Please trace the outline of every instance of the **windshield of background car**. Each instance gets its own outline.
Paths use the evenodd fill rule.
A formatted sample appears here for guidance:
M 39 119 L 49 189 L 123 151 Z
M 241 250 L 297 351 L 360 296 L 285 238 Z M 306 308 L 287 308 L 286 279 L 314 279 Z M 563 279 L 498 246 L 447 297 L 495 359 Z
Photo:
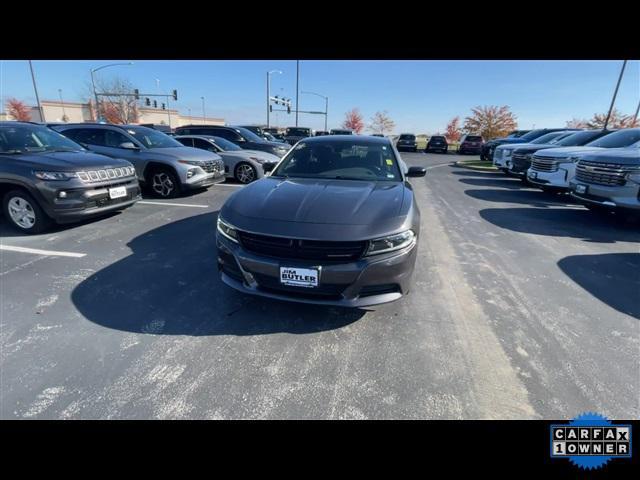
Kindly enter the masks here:
M 224 151 L 240 151 L 243 149 L 241 148 L 235 144 L 225 139 L 220 137 L 214 136 L 215 137 L 211 137 L 214 141 L 216 145 L 222 149 Z
M 565 132 L 560 131 L 558 132 L 552 132 L 541 136 L 530 142 L 532 144 L 545 144 L 552 143 L 554 142 L 552 141 L 565 136 L 568 134 Z
M 402 140 L 415 140 L 415 135 L 400 135 L 399 139 Z
M 126 129 L 127 132 L 148 149 L 162 148 L 183 147 L 183 145 L 172 137 L 161 132 L 153 129 L 142 127 L 131 127 Z
M 60 151 L 84 151 L 83 147 L 57 132 L 45 127 L 33 125 L 8 125 L 0 127 L 0 153 L 20 152 L 22 153 L 37 152 Z
M 432 136 L 431 139 L 433 141 L 444 141 L 445 139 L 445 137 L 443 136 Z
M 591 147 L 614 148 L 626 147 L 640 141 L 640 129 L 624 129 L 612 133 L 604 137 L 591 142 L 585 145 Z
M 542 134 L 543 130 L 533 130 L 517 138 L 523 140 L 523 143 L 528 143 L 528 142 L 537 138 Z
M 380 143 L 346 142 L 307 142 L 303 141 L 287 154 L 271 176 L 276 177 L 318 178 L 375 181 L 401 181 L 402 179 L 396 159 L 391 146 Z
M 592 141 L 603 136 L 608 133 L 607 133 L 600 130 L 596 131 L 584 131 L 576 132 L 566 137 L 564 137 L 557 141 L 556 145 L 563 146 L 580 146 Z
M 286 135 L 297 136 L 308 136 L 310 135 L 310 131 L 309 129 L 301 128 L 288 128 L 286 132 Z
M 240 127 L 233 128 L 244 137 L 246 141 L 262 143 L 263 143 L 267 142 L 265 140 L 249 130 L 245 128 L 241 127 Z

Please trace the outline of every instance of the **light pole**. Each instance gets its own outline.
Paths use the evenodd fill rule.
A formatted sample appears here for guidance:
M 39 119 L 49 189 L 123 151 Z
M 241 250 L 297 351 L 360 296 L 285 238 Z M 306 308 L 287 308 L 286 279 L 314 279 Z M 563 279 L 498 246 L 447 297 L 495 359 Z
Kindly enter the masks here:
M 275 73 L 282 74 L 283 72 L 279 70 L 272 70 L 267 72 L 267 128 L 271 127 L 270 126 L 270 78 L 271 74 Z
M 63 121 L 67 122 L 66 121 L 65 118 L 67 118 L 65 108 L 63 99 L 62 94 L 62 89 L 58 89 L 60 99 L 63 113 Z
M 127 63 L 115 63 L 104 65 L 94 69 L 90 69 L 93 92 L 96 105 L 96 121 L 100 120 L 99 119 L 99 110 L 98 95 L 96 91 L 95 80 L 95 72 L 108 67 L 116 66 L 129 65 L 133 65 L 135 62 L 129 62 Z
M 617 95 L 619 87 L 627 62 L 628 61 L 624 59 L 622 67 L 616 86 L 613 96 L 609 111 L 604 125 L 603 130 L 606 130 L 609 121 L 611 116 Z
M 325 132 L 327 131 L 327 127 L 328 107 L 328 97 L 314 92 L 306 91 L 301 91 L 300 93 L 304 94 L 308 94 L 315 95 L 319 97 L 324 98 L 325 102 L 325 124 L 324 128 Z
M 299 101 L 298 103 L 299 97 L 299 60 L 297 60 L 296 63 L 296 117 L 295 126 L 298 127 L 298 121 Z
M 205 97 L 203 96 L 201 97 L 202 103 L 203 119 L 203 123 L 206 124 L 206 120 L 205 103 Z
M 40 114 L 41 120 L 41 122 L 45 122 L 44 112 L 41 104 L 39 98 L 39 96 L 36 84 L 35 76 L 31 60 L 28 60 L 29 64 L 32 78 L 33 85 L 37 103 Z

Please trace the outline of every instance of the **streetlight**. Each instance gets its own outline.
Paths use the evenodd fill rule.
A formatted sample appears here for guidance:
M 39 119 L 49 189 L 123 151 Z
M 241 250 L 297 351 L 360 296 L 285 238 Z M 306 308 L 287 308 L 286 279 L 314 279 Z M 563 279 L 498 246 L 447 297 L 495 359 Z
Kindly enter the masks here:
M 42 106 L 40 102 L 39 96 L 36 83 L 35 74 L 33 69 L 32 62 L 33 61 L 29 60 L 29 64 L 32 78 L 33 85 L 37 103 L 40 114 L 40 121 L 44 123 L 45 122 L 44 111 Z
M 267 72 L 267 128 L 271 127 L 270 126 L 270 78 L 271 74 L 275 73 L 282 74 L 283 72 L 279 70 L 272 70 Z
M 64 122 L 66 122 L 65 118 L 67 118 L 64 104 L 62 96 L 62 89 L 58 89 L 60 99 L 63 112 L 63 116 L 62 118 Z
M 328 107 L 328 97 L 314 92 L 306 91 L 301 91 L 300 93 L 304 94 L 308 94 L 315 95 L 317 96 L 325 99 L 325 124 L 324 128 L 325 132 L 327 131 L 327 127 Z
M 95 82 L 95 78 L 94 74 L 98 71 L 105 68 L 115 66 L 129 65 L 133 65 L 135 62 L 129 62 L 127 63 L 115 63 L 104 65 L 94 69 L 89 70 L 91 74 L 92 85 L 94 96 L 96 104 L 96 120 L 100 119 L 99 118 L 99 109 L 98 96 L 96 91 Z
M 205 97 L 203 96 L 201 97 L 202 103 L 203 119 L 203 123 L 206 124 L 206 120 L 205 105 Z

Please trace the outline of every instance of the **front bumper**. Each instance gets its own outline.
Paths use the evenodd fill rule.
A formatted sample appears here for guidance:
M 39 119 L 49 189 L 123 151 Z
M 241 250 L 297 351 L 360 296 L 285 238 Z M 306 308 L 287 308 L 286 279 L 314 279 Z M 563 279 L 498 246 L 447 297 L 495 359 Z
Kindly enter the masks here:
M 223 170 L 222 172 L 210 173 L 196 175 L 190 178 L 183 182 L 183 186 L 188 189 L 195 189 L 204 188 L 225 181 L 225 174 Z
M 243 293 L 281 300 L 312 304 L 348 307 L 365 307 L 395 301 L 408 293 L 415 264 L 417 249 L 417 242 L 402 250 L 359 259 L 348 263 L 321 263 L 303 260 L 286 260 L 257 255 L 246 250 L 241 246 L 217 234 L 218 264 L 222 280 L 227 285 Z M 318 287 L 310 288 L 285 286 L 280 284 L 280 266 L 286 267 L 319 268 L 320 274 Z
M 599 205 L 613 209 L 620 209 L 640 211 L 640 185 L 627 181 L 626 185 L 613 187 L 594 184 L 588 184 L 573 180 L 569 182 L 569 187 L 571 196 L 583 203 Z M 586 192 L 582 193 L 578 193 L 575 188 L 579 185 L 586 185 Z
M 547 172 L 536 170 L 531 168 L 527 170 L 527 178 L 530 183 L 542 187 L 549 187 L 560 190 L 567 191 L 569 190 L 569 180 L 572 179 L 575 174 L 575 163 L 565 163 L 563 164 L 559 164 L 557 171 L 551 172 Z
M 115 182 L 111 184 L 72 186 L 63 187 L 60 183 L 52 182 L 44 182 L 38 186 L 40 194 L 48 200 L 41 204 L 48 216 L 58 223 L 65 223 L 72 222 L 114 211 L 125 209 L 131 206 L 141 199 L 141 193 L 137 179 L 126 181 Z M 110 199 L 109 190 L 115 187 L 126 187 L 126 195 L 120 198 Z M 66 192 L 66 198 L 60 198 L 60 191 Z
M 398 150 L 409 150 L 414 151 L 412 150 L 417 150 L 417 144 L 398 144 L 397 147 Z

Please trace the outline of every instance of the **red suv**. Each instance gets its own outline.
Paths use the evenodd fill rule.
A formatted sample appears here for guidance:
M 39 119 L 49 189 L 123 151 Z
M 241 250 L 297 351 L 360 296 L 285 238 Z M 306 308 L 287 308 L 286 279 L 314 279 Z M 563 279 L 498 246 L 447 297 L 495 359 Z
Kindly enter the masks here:
M 459 154 L 469 153 L 473 153 L 480 154 L 483 143 L 484 142 L 482 136 L 476 135 L 463 135 L 460 142 L 458 149 Z

